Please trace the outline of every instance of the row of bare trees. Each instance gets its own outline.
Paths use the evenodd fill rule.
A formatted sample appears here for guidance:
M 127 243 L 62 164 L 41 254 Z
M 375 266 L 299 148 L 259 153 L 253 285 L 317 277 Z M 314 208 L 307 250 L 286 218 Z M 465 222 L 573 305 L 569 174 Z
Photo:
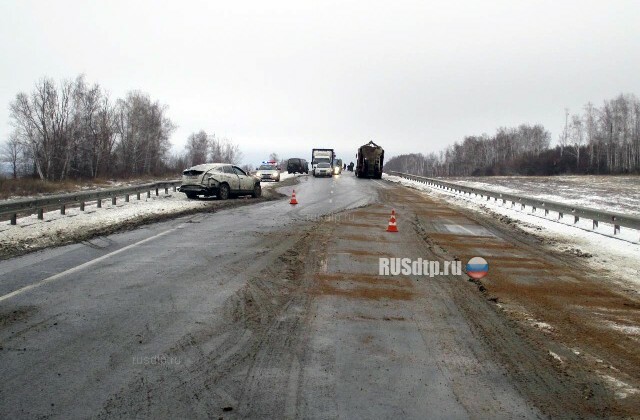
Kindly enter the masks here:
M 185 146 L 184 165 L 185 167 L 202 164 L 208 162 L 220 162 L 238 164 L 242 161 L 243 155 L 238 145 L 231 142 L 231 140 L 226 138 L 219 138 L 214 134 L 207 134 L 203 129 L 198 132 L 191 134 L 188 138 Z
M 585 106 L 582 114 L 570 114 L 568 109 L 565 110 L 565 126 L 558 140 L 561 155 L 568 153 L 574 158 L 577 172 L 614 173 L 621 173 L 640 172 L 640 101 L 634 94 L 622 95 L 607 101 L 599 108 L 590 103 Z
M 565 109 L 565 126 L 558 139 L 558 145 L 550 148 L 551 134 L 541 125 L 523 124 L 515 128 L 499 128 L 495 135 L 468 136 L 439 153 L 399 155 L 389 160 L 385 165 L 386 169 L 431 176 L 516 175 L 547 175 L 569 173 L 591 174 L 640 173 L 640 101 L 633 95 L 621 95 L 614 99 L 607 101 L 599 108 L 590 103 L 585 106 L 582 114 L 571 114 Z
M 42 179 L 53 181 L 69 178 L 93 178 L 109 176 L 134 176 L 159 174 L 167 170 L 167 154 L 170 148 L 169 138 L 175 127 L 167 115 L 167 107 L 151 99 L 147 94 L 137 91 L 129 92 L 124 98 L 113 101 L 98 84 L 88 85 L 82 75 L 73 80 L 67 80 L 57 83 L 50 79 L 45 78 L 36 83 L 34 90 L 29 93 L 19 92 L 10 105 L 10 119 L 14 129 L 3 149 L 3 160 L 9 163 L 14 176 L 35 174 Z
M 516 128 L 499 128 L 494 136 L 486 135 L 465 137 L 461 143 L 457 142 L 439 153 L 432 153 L 425 156 L 421 154 L 413 154 L 396 156 L 388 161 L 384 167 L 390 170 L 395 170 L 428 176 L 466 176 L 490 173 L 500 173 L 507 169 L 509 163 L 525 157 L 536 158 L 549 147 L 550 139 L 550 133 L 540 124 L 533 125 L 523 124 Z

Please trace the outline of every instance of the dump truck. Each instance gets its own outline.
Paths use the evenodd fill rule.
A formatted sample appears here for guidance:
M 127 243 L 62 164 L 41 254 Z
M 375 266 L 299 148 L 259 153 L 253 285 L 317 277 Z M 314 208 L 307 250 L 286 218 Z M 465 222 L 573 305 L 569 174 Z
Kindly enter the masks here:
M 355 176 L 362 178 L 375 178 L 379 179 L 382 177 L 384 154 L 383 148 L 379 146 L 372 141 L 360 147 L 356 156 L 356 163 Z

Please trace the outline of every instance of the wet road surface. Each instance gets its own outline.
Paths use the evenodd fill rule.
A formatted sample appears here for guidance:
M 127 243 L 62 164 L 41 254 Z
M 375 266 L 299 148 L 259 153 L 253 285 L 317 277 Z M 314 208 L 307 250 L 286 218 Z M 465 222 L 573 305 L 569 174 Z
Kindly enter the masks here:
M 295 207 L 282 200 L 176 219 L 127 232 L 0 262 L 0 418 L 168 418 L 533 418 L 565 414 L 569 416 L 599 415 L 591 405 L 601 404 L 606 393 L 586 378 L 565 379 L 555 370 L 546 349 L 540 349 L 511 324 L 465 275 L 429 277 L 412 275 L 379 276 L 379 257 L 421 258 L 441 261 L 467 258 L 510 247 L 500 233 L 415 192 L 376 180 L 360 180 L 349 173 L 328 179 L 300 178 L 300 185 L 280 189 L 288 195 L 295 188 L 299 204 Z M 397 209 L 399 233 L 385 232 L 392 206 Z M 526 258 L 533 250 L 525 245 L 500 255 Z M 591 386 L 591 402 L 585 403 L 575 381 Z

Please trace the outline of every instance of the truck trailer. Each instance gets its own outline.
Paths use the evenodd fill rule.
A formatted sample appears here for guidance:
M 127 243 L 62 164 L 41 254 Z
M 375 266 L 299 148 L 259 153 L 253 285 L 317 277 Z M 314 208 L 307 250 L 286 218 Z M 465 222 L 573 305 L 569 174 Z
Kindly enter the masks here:
M 384 154 L 384 150 L 372 141 L 360 147 L 356 156 L 356 163 L 355 176 L 362 178 L 374 178 L 379 179 L 382 177 Z
M 312 165 L 312 169 L 315 169 L 318 163 L 329 163 L 333 171 L 333 169 L 335 156 L 334 149 L 316 149 L 315 147 L 312 151 L 312 159 L 311 161 Z

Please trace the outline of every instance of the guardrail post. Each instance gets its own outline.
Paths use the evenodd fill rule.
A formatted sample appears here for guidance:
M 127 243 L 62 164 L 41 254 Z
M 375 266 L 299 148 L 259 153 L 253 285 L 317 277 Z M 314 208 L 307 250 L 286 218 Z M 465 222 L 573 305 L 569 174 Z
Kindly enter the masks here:
M 17 214 L 13 213 L 12 215 L 11 213 L 11 217 L 10 224 L 12 225 L 16 225 L 17 223 Z
M 151 196 L 151 191 L 149 191 L 151 190 L 147 191 L 147 198 L 150 198 Z
M 611 217 L 613 223 L 614 229 L 614 235 L 615 235 L 620 232 L 620 225 L 619 225 L 615 223 L 616 219 L 616 217 L 614 216 Z
M 537 209 L 535 206 L 532 206 L 532 213 L 535 213 Z
M 155 189 L 155 195 L 158 196 L 159 194 L 159 190 L 157 186 Z
M 140 200 L 141 199 L 140 192 L 137 192 L 137 200 Z
M 165 186 L 165 195 L 168 194 L 168 187 Z
M 102 206 L 102 201 L 99 197 L 96 201 L 97 205 L 97 208 L 101 208 Z
M 177 190 L 177 188 L 174 184 L 173 186 L 173 192 L 176 192 Z
M 558 212 L 558 220 L 562 219 L 563 218 L 563 214 L 562 212 Z
M 60 213 L 61 215 L 65 215 L 66 212 L 65 211 L 66 207 L 65 204 L 62 204 L 60 208 Z
M 580 220 L 579 216 L 575 215 L 574 216 L 574 224 L 575 224 Z
M 112 205 L 116 205 L 117 200 L 116 196 L 112 196 L 112 200 L 110 201 L 112 201 Z
M 43 208 L 39 208 L 38 210 L 38 214 L 37 218 L 40 220 L 43 220 L 43 216 L 44 210 Z
M 525 204 L 521 203 L 521 210 L 525 210 L 526 207 Z
M 598 227 L 598 222 L 597 220 L 593 220 L 592 227 L 593 231 L 594 230 Z
M 545 209 L 545 217 L 548 216 L 549 212 L 549 210 L 547 209 Z
M 83 201 L 81 202 L 80 203 L 80 211 L 85 211 L 85 202 Z
M 125 202 L 129 202 L 130 199 L 129 194 L 126 194 L 125 197 Z

